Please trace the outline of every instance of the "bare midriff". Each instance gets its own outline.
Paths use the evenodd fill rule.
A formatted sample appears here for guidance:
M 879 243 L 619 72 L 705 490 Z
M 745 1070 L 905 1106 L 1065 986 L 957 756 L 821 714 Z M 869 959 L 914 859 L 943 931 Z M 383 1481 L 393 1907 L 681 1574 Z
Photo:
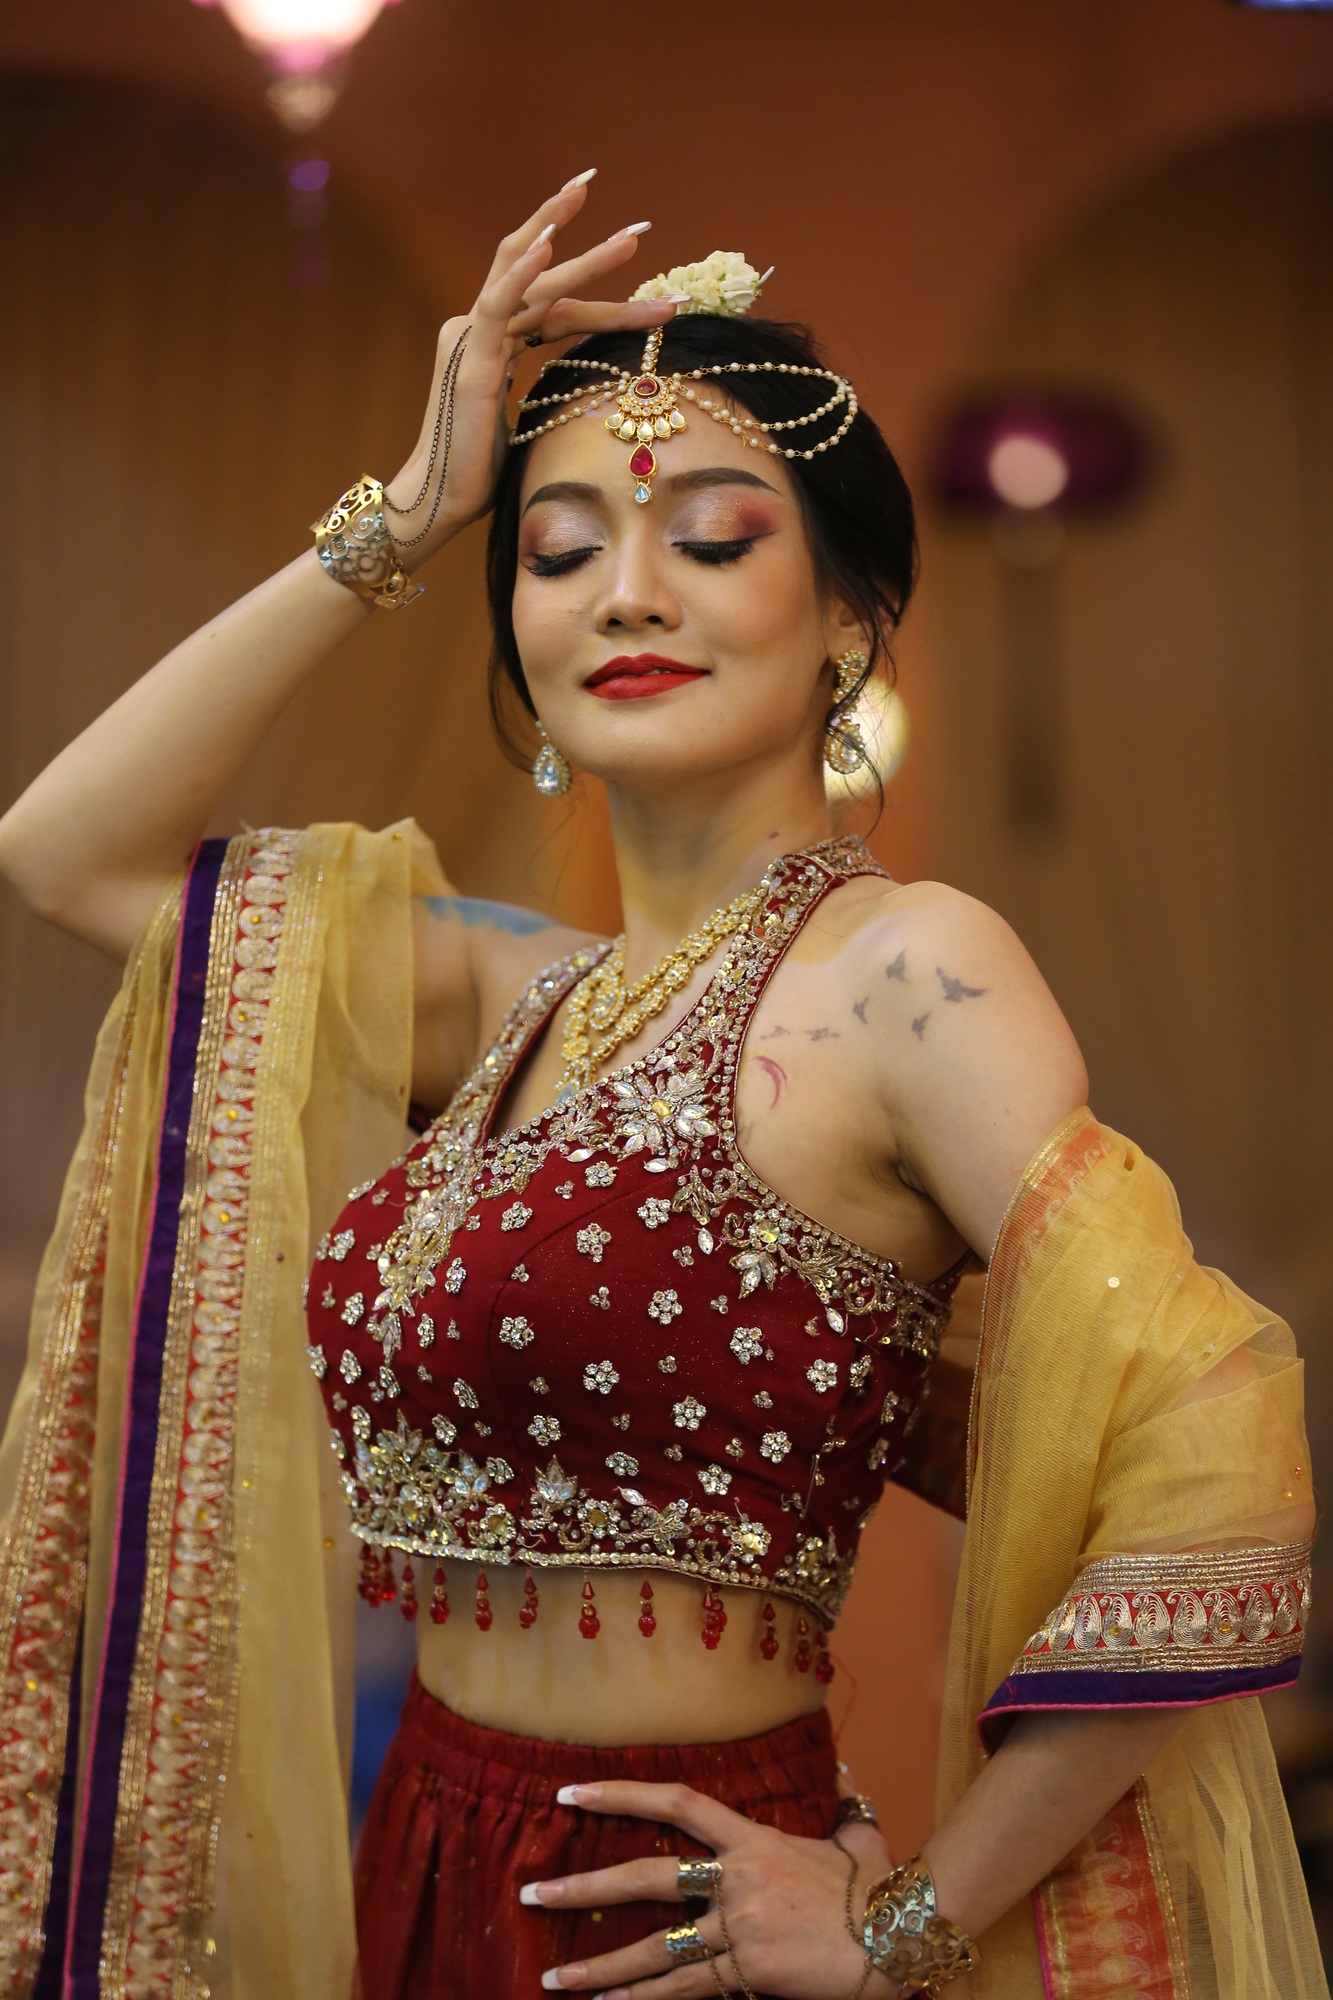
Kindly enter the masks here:
M 452 1562 L 444 1565 L 452 1614 L 444 1625 L 433 1625 L 423 1609 L 418 1626 L 418 1671 L 424 1688 L 458 1714 L 482 1726 L 558 1741 L 602 1745 L 725 1741 L 761 1733 L 822 1707 L 825 1691 L 813 1672 L 796 1668 L 798 1606 L 773 1597 L 778 1652 L 771 1661 L 761 1657 L 763 1593 L 721 1590 L 728 1621 L 715 1650 L 702 1643 L 702 1585 L 660 1572 L 594 1572 L 599 1632 L 591 1640 L 580 1633 L 583 1575 L 580 1569 L 538 1569 L 539 1615 L 527 1630 L 518 1621 L 525 1594 L 522 1568 L 486 1570 L 493 1624 L 483 1632 L 474 1619 L 478 1566 Z M 650 1575 L 656 1630 L 646 1639 L 638 1628 L 642 1575 Z

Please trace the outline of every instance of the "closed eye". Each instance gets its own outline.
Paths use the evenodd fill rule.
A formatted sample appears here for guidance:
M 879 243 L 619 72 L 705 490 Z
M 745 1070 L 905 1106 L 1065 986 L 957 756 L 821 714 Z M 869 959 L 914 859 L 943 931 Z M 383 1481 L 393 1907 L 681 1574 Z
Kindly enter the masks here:
M 525 566 L 533 576 L 540 578 L 560 576 L 571 572 L 580 566 L 592 555 L 599 552 L 599 545 L 589 545 L 582 547 L 554 553 L 533 552 L 524 559 Z
M 681 540 L 674 545 L 697 562 L 714 565 L 721 565 L 735 562 L 750 552 L 759 536 L 753 535 L 726 540 Z

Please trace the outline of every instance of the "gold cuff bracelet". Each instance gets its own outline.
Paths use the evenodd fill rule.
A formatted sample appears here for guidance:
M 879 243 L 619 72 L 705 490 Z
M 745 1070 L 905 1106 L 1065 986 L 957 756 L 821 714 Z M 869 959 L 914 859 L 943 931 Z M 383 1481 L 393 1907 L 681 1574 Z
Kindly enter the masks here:
M 976 1968 L 981 1954 L 959 1927 L 937 1912 L 932 1877 L 918 1856 L 913 1858 L 871 1887 L 867 1902 L 863 1930 L 864 1947 L 871 1964 L 894 1980 L 901 1995 L 934 1995 L 957 1975 Z
M 402 567 L 385 522 L 383 484 L 367 474 L 348 490 L 313 527 L 319 561 L 333 579 L 379 608 L 398 609 L 422 594 L 422 586 L 413 584 Z

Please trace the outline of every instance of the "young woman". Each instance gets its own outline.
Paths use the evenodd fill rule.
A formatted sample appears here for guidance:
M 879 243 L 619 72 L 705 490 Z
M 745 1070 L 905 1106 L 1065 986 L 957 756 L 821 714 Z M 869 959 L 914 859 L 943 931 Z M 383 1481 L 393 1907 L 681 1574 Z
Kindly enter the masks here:
M 349 490 L 304 556 L 178 647 L 64 752 L 0 821 L 0 864 L 37 911 L 130 964 L 94 1068 L 88 1125 L 38 1295 L 31 1365 L 0 1462 L 8 1518 L 0 1633 L 8 1668 L 0 1727 L 0 1955 L 17 1990 L 336 1995 L 378 2000 L 559 1990 L 678 1998 L 718 1991 L 830 2000 L 854 1993 L 1301 1995 L 1326 1991 L 1256 1701 L 1297 1667 L 1313 1517 L 1293 1345 L 1283 1326 L 1192 1260 L 1161 1173 L 1087 1113 L 1081 1055 L 1036 968 L 998 916 L 944 885 L 895 883 L 858 841 L 832 837 L 823 770 L 861 756 L 850 709 L 908 603 L 916 564 L 911 500 L 881 436 L 799 330 L 740 316 L 758 288 L 739 259 L 718 257 L 623 304 L 584 299 L 634 251 L 639 225 L 562 264 L 552 239 L 584 206 L 585 174 L 503 242 L 471 314 L 446 325 L 420 444 L 396 479 Z M 615 946 L 449 892 L 419 836 L 333 826 L 199 842 L 213 806 L 286 699 L 376 603 L 397 610 L 437 548 L 488 510 L 498 703 L 539 723 L 538 785 L 559 791 L 572 764 L 607 783 L 626 930 Z M 967 1504 L 968 1540 L 953 1641 L 939 1825 L 920 1856 L 895 1866 L 863 1801 L 844 1798 L 826 1715 L 827 1635 L 850 1582 L 858 1535 L 888 1475 Z M 418 1617 L 419 1672 L 360 1845 L 354 1942 L 339 1792 L 351 1510 L 364 1594 Z M 925 1398 L 954 1283 L 969 1258 L 991 1266 L 971 1431 Z M 509 434 L 509 375 L 523 349 L 577 340 L 526 399 Z M 430 1122 L 397 1162 L 409 1094 Z

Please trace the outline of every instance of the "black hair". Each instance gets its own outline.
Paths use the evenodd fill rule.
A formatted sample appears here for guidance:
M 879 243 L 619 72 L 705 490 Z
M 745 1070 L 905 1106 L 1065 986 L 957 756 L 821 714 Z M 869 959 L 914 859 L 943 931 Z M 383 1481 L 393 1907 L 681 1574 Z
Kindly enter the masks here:
M 840 443 L 809 459 L 786 460 L 799 497 L 818 582 L 843 600 L 874 635 L 867 673 L 884 657 L 913 592 L 917 573 L 917 540 L 913 500 L 898 464 L 873 419 L 860 409 Z M 514 695 L 529 714 L 534 714 L 513 629 L 512 604 L 518 564 L 519 496 L 528 448 L 520 445 L 507 451 L 500 473 L 488 540 L 487 579 L 493 642 L 488 684 L 491 712 L 501 744 L 516 763 L 531 760 L 512 740 L 508 704 Z M 804 326 L 750 318 L 692 313 L 668 323 L 657 367 L 667 373 L 733 363 L 773 363 L 796 369 L 824 365 L 812 335 Z M 723 394 L 762 422 L 804 416 L 827 400 L 832 386 L 824 381 L 774 372 L 739 373 L 702 381 L 699 393 Z M 615 331 L 590 335 L 568 352 L 575 358 L 606 362 L 609 373 L 638 370 L 645 336 L 640 332 Z M 779 432 L 776 440 L 806 448 L 831 435 L 846 412 L 839 406 L 813 425 Z M 586 369 L 561 373 L 559 361 L 546 371 L 539 394 L 561 393 L 596 380 Z M 547 412 L 536 411 L 527 422 L 540 422 Z

